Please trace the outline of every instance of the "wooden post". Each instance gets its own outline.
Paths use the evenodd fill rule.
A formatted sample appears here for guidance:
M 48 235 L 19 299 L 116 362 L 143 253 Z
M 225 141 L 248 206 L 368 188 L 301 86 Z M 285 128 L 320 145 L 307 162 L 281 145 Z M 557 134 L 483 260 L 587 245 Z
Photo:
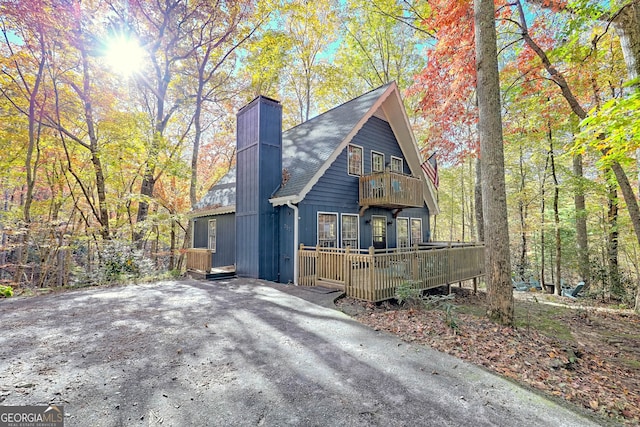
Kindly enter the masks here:
M 316 258 L 315 262 L 316 266 L 315 265 L 314 275 L 313 286 L 317 286 L 318 282 L 318 279 L 320 275 L 320 271 L 321 265 L 320 255 L 319 246 L 316 246 L 315 250 L 316 252 Z
M 477 293 L 477 283 L 478 279 L 479 278 L 475 277 L 473 279 L 473 294 L 476 295 Z
M 375 271 L 374 267 L 375 259 L 375 250 L 373 246 L 369 246 L 369 281 L 367 289 L 369 296 L 370 302 L 375 300 L 374 296 L 375 282 Z
M 347 246 L 344 253 L 344 287 L 345 293 L 348 297 L 351 294 L 349 289 L 351 281 L 351 275 L 352 263 L 350 259 L 350 246 Z

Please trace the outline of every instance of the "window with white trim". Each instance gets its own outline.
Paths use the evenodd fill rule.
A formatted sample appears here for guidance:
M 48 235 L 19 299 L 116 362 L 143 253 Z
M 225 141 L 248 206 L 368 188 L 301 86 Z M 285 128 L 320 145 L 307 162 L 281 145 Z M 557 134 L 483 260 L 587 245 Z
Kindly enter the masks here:
M 416 245 L 414 244 L 422 243 L 422 219 L 420 218 L 412 218 L 411 221 L 411 245 Z
M 391 159 L 391 171 L 401 173 L 403 173 L 403 159 L 398 157 L 392 156 Z
M 208 222 L 208 249 L 212 251 L 214 253 L 216 252 L 217 236 L 217 220 L 215 219 L 210 219 Z
M 363 148 L 355 145 L 349 144 L 348 147 L 348 174 L 350 175 L 359 176 L 363 175 L 362 170 L 363 172 Z
M 318 247 L 337 247 L 337 227 L 338 217 L 337 213 L 318 213 Z
M 372 151 L 371 154 L 371 168 L 372 172 L 384 172 L 385 158 L 384 154 L 378 152 Z
M 403 218 L 401 217 L 396 219 L 397 235 L 397 248 L 406 248 L 410 246 L 409 233 L 409 218 Z
M 350 247 L 354 249 L 359 249 L 359 216 L 352 214 L 342 214 L 341 219 L 342 224 L 341 233 L 341 240 L 342 248 Z

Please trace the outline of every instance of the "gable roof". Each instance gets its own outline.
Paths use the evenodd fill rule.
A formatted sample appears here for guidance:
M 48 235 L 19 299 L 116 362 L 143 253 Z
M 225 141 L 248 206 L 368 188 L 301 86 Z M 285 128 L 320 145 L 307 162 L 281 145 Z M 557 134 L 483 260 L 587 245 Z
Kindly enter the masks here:
M 396 83 L 392 82 L 353 99 L 284 132 L 282 136 L 282 165 L 288 176 L 287 182 L 276 191 L 270 202 L 275 206 L 300 202 L 313 187 L 366 122 L 374 115 L 385 118 L 389 122 L 411 171 L 423 181 L 423 197 L 431 214 L 439 213 L 433 185 L 420 167 L 422 160 L 401 99 Z M 227 203 L 235 204 L 235 167 L 208 191 L 207 195 L 194 207 L 193 216 L 200 216 L 233 212 L 236 208 Z
M 389 87 L 392 84 L 387 84 L 330 110 L 283 133 L 282 141 L 283 147 L 283 169 L 287 170 L 289 177 L 288 181 L 275 194 L 272 200 L 276 205 L 285 203 L 293 197 L 296 202 L 302 200 L 306 194 L 322 175 L 335 159 L 337 150 L 346 139 L 351 140 L 364 123 L 363 119 Z M 281 203 L 276 202 L 282 199 L 288 199 Z

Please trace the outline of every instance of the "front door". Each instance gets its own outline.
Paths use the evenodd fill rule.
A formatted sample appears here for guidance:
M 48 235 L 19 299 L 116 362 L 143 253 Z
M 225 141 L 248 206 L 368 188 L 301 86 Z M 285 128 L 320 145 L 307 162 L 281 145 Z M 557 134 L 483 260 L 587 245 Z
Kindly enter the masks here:
M 387 218 L 383 216 L 372 216 L 372 231 L 373 245 L 374 249 L 387 249 L 386 234 L 387 222 Z

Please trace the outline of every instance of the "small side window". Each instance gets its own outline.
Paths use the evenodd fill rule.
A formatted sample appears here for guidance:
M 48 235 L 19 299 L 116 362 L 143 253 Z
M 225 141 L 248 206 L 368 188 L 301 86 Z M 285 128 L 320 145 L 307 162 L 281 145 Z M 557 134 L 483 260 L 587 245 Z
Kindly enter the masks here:
M 217 221 L 216 219 L 212 219 L 208 221 L 208 249 L 212 250 L 213 254 L 214 253 L 216 252 L 217 236 Z

